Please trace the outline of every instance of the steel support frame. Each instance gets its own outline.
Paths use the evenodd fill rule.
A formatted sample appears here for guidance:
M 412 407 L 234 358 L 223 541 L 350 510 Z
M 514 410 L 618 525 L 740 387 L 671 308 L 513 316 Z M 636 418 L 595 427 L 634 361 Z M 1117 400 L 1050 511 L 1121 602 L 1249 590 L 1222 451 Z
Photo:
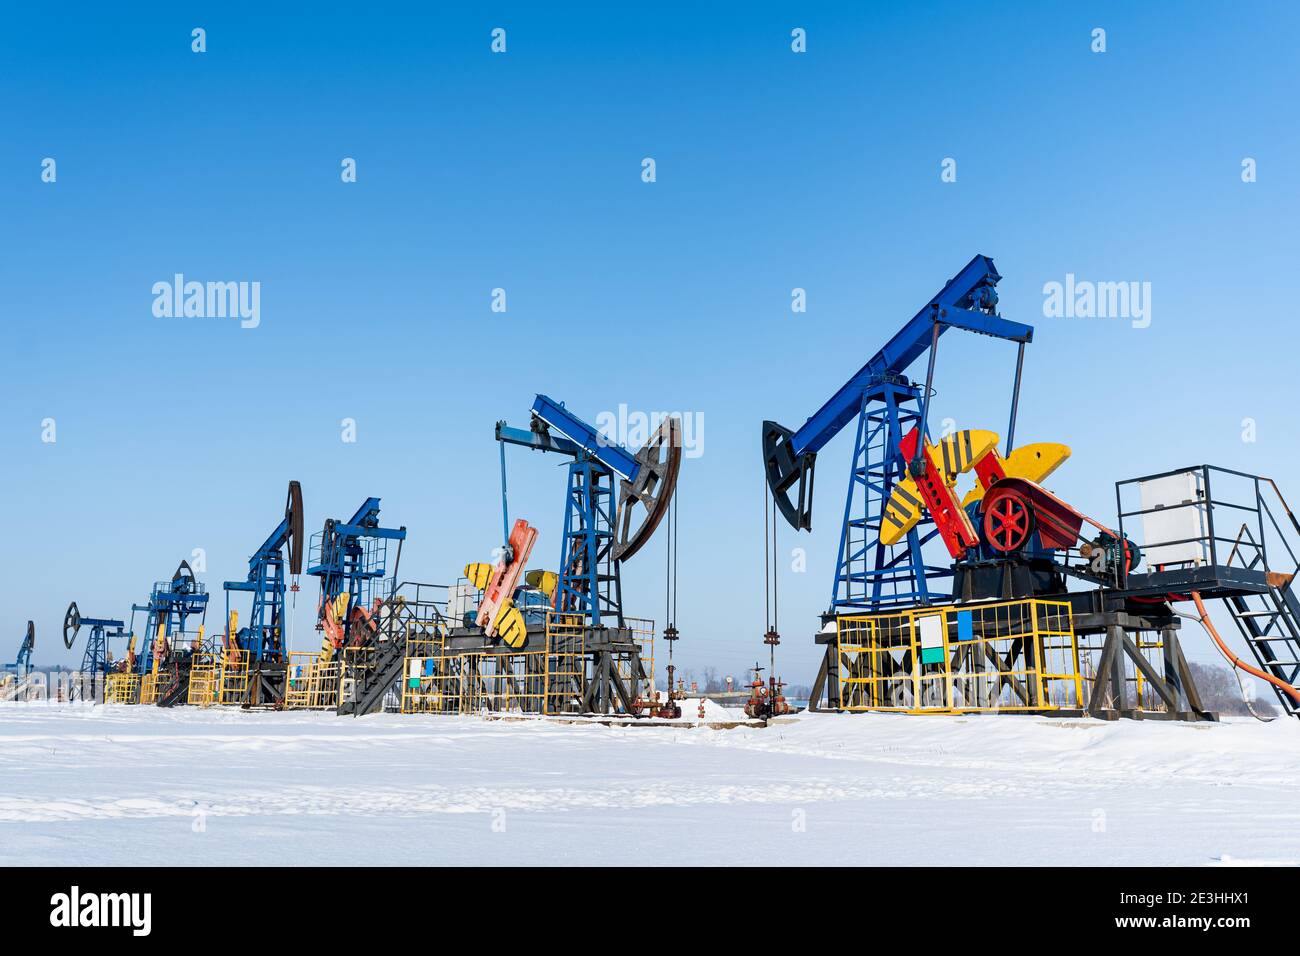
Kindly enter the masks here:
M 897 606 L 928 605 L 936 594 L 930 582 L 952 576 L 952 568 L 925 565 L 923 546 L 938 533 L 928 514 L 907 534 L 905 543 L 887 547 L 878 540 L 885 507 L 893 487 L 907 475 L 907 461 L 898 449 L 903 436 L 921 421 L 921 389 L 901 378 L 877 382 L 862 393 L 849 489 L 847 493 L 831 602 L 831 613 L 874 612 Z
M 132 613 L 141 612 L 146 613 L 146 622 L 143 637 L 143 647 L 138 655 L 136 673 L 141 676 L 151 672 L 155 645 L 160 622 L 169 647 L 175 648 L 174 636 L 184 636 L 188 633 L 185 628 L 186 619 L 195 614 L 205 615 L 209 595 L 205 590 L 183 593 L 173 590 L 173 582 L 158 582 L 154 587 L 148 605 L 132 605 Z
M 119 620 L 82 619 L 82 624 L 91 626 L 80 667 L 81 681 L 73 683 L 70 695 L 71 700 L 84 699 L 98 700 L 108 672 L 108 657 L 109 639 L 124 637 L 124 622 Z M 114 633 L 108 634 L 108 627 L 114 627 Z
M 263 662 L 284 663 L 287 654 L 284 615 L 286 589 L 283 556 L 278 551 L 260 556 L 248 582 L 225 582 L 226 600 L 226 620 L 230 615 L 230 595 L 232 591 L 251 592 L 253 596 L 248 625 L 243 631 L 247 632 L 239 647 L 249 656 L 249 666 L 256 667 Z
M 1089 614 L 1075 621 L 1076 635 L 1103 630 L 1106 635 L 1094 680 L 1092 696 L 1087 707 L 1080 711 L 1067 710 L 1043 711 L 1044 715 L 1059 717 L 1089 716 L 1107 720 L 1126 719 L 1154 719 L 1188 721 L 1218 721 L 1218 716 L 1205 708 L 1181 645 L 1177 621 L 1136 618 L 1126 612 L 1109 611 Z M 826 648 L 810 694 L 809 709 L 815 712 L 838 712 L 842 707 L 839 677 L 840 666 L 835 635 L 824 635 L 818 639 Z M 1124 661 L 1130 661 L 1166 705 L 1167 712 L 1160 713 L 1141 710 L 1136 700 L 1131 707 L 1126 697 Z M 1128 632 L 1160 630 L 1163 647 L 1163 673 L 1157 671 L 1141 653 Z M 1110 706 L 1105 705 L 1104 688 L 1109 688 Z
M 1113 612 L 1102 615 L 1106 637 L 1097 666 L 1091 698 L 1084 712 L 1086 716 L 1107 720 L 1126 719 L 1159 719 L 1189 721 L 1216 721 L 1218 716 L 1205 709 L 1181 646 L 1176 623 L 1168 622 L 1161 625 L 1163 673 L 1158 672 L 1142 654 L 1130 635 L 1130 631 L 1150 629 L 1144 622 L 1134 620 L 1125 612 Z M 1138 671 L 1165 704 L 1167 711 L 1160 714 L 1142 710 L 1139 702 L 1127 700 L 1125 665 L 1126 660 Z M 1109 690 L 1109 705 L 1103 692 L 1104 688 Z
M 611 471 L 591 458 L 583 457 L 570 462 L 556 607 L 562 612 L 586 614 L 590 626 L 598 628 L 608 623 L 621 628 L 624 624 L 621 603 L 620 565 L 612 556 L 615 537 L 616 503 L 614 477 Z

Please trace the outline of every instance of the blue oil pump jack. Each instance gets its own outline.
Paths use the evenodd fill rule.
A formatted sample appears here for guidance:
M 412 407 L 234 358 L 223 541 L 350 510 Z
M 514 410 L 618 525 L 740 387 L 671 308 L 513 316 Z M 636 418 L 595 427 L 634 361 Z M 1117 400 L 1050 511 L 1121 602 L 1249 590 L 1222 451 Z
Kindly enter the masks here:
M 347 521 L 327 519 L 322 530 L 312 536 L 308 574 L 320 578 L 320 592 L 316 629 L 325 633 L 325 638 L 337 650 L 347 645 L 352 637 L 353 609 L 368 609 L 374 598 L 390 596 L 374 592 L 389 575 L 387 561 L 388 541 L 397 541 L 397 549 L 392 576 L 393 585 L 400 564 L 401 546 L 407 534 L 405 527 L 387 528 L 379 525 L 380 498 L 370 496 Z M 346 594 L 346 602 L 339 601 Z
M 292 591 L 296 593 L 303 563 L 304 513 L 301 487 L 298 481 L 290 481 L 283 516 L 264 541 L 248 559 L 249 570 L 245 580 L 224 582 L 227 622 L 231 620 L 231 592 L 252 594 L 252 605 L 246 625 L 227 637 L 237 651 L 249 675 L 246 705 L 278 705 L 284 700 L 288 658 L 288 636 L 286 628 L 286 552 Z
M 198 637 L 205 619 L 209 595 L 205 586 L 198 582 L 188 562 L 182 561 L 170 580 L 155 582 L 146 605 L 132 605 L 131 633 L 143 635 L 142 646 L 135 659 L 135 672 L 142 677 L 154 671 L 155 657 L 160 651 L 167 656 L 158 658 L 159 681 L 157 688 L 157 703 L 169 705 L 183 698 L 188 688 L 188 665 L 191 649 L 185 646 L 187 637 Z M 134 622 L 136 612 L 146 614 L 144 632 L 136 632 Z M 198 615 L 200 626 L 192 631 L 188 629 L 189 619 Z
M 1012 448 L 1025 345 L 1032 341 L 1033 328 L 998 316 L 996 286 L 1001 277 L 990 258 L 977 254 L 796 432 L 768 420 L 762 425 L 762 451 L 768 486 L 776 509 L 795 530 L 811 530 L 814 467 L 817 453 L 850 422 L 857 421 L 853 463 L 844 511 L 836 569 L 828 614 L 853 610 L 875 611 L 892 606 L 926 604 L 939 595 L 935 580 L 953 576 L 951 565 L 927 565 L 922 547 L 939 533 L 930 519 L 921 520 L 896 546 L 885 546 L 879 540 L 884 508 L 894 487 L 916 464 L 899 449 L 903 436 L 915 426 L 927 436 L 926 421 L 939 339 L 947 329 L 958 329 L 1018 343 L 1006 447 Z M 925 384 L 912 382 L 903 373 L 928 352 L 928 368 Z
M 562 665 L 572 686 L 558 694 L 548 693 L 548 709 L 558 706 L 589 712 L 640 713 L 643 672 L 640 648 L 626 622 L 622 606 L 621 565 L 642 549 L 671 508 L 680 468 L 682 446 L 680 417 L 666 416 L 641 448 L 634 453 L 567 410 L 563 404 L 543 395 L 535 396 L 529 429 L 513 428 L 499 420 L 495 428 L 500 450 L 504 541 L 510 540 L 505 454 L 506 444 L 570 457 L 559 569 L 552 598 L 554 608 L 570 625 L 576 617 L 580 622 L 583 665 Z M 524 648 L 545 642 L 547 653 L 573 654 L 550 641 L 545 624 L 528 626 Z M 671 619 L 662 631 L 671 648 L 678 635 Z M 556 642 L 571 640 L 557 635 Z
M 110 665 L 110 640 L 126 638 L 125 622 L 119 619 L 96 618 L 82 617 L 75 600 L 66 611 L 63 627 L 63 637 L 66 648 L 71 649 L 74 645 L 80 629 L 84 626 L 90 627 L 79 672 L 79 680 L 73 683 L 70 693 L 70 700 L 97 700 L 102 694 L 103 685 Z
M 402 545 L 407 533 L 405 527 L 391 528 L 380 526 L 380 498 L 368 497 L 349 520 L 327 519 L 322 530 L 312 536 L 308 573 L 321 580 L 316 629 L 323 633 L 322 655 L 341 659 L 342 691 L 337 712 L 357 716 L 379 710 L 386 692 L 401 675 L 405 654 L 405 635 L 400 633 L 408 622 L 409 614 L 398 613 L 397 606 L 406 611 L 401 601 L 394 602 Z M 389 541 L 398 542 L 390 579 L 387 558 Z M 378 601 L 388 600 L 396 606 L 376 620 Z M 345 655 L 345 649 L 357 649 L 361 657 Z
M 508 501 L 506 491 L 505 446 L 509 444 L 570 456 L 566 503 L 555 608 L 587 615 L 592 626 L 623 626 L 620 565 L 642 549 L 666 514 L 675 490 L 681 459 L 680 418 L 667 416 L 641 449 L 635 454 L 568 411 L 563 404 L 539 393 L 532 407 L 530 429 L 511 428 L 503 420 L 496 424 L 496 439 L 500 443 L 504 540 L 509 541 Z M 620 481 L 616 502 L 614 481 Z
M 998 273 L 991 259 L 977 255 L 796 432 L 771 421 L 763 422 L 762 451 L 772 505 L 796 531 L 811 529 L 813 472 L 817 453 L 856 416 L 857 436 L 830 605 L 816 640 L 827 649 L 810 698 L 841 707 L 840 676 L 852 676 L 848 694 L 854 708 L 894 707 L 918 672 L 967 667 L 969 649 L 998 633 L 995 625 L 951 658 L 939 645 L 908 644 L 843 653 L 837 637 L 844 616 L 939 604 L 956 606 L 952 629 L 959 644 L 972 619 L 967 608 L 991 600 L 1011 602 L 1044 596 L 1071 607 L 1070 633 L 1105 640 L 1092 666 L 1091 690 L 1072 699 L 1078 713 L 1119 717 L 1158 715 L 1181 720 L 1216 719 L 1202 705 L 1178 639 L 1177 601 L 1193 601 L 1210 635 L 1234 666 L 1244 666 L 1223 645 L 1204 611 L 1202 598 L 1224 598 L 1261 668 L 1250 672 L 1272 683 L 1286 712 L 1300 714 L 1296 647 L 1300 644 L 1300 601 L 1290 589 L 1300 562 L 1272 508 L 1280 507 L 1298 533 L 1300 526 L 1271 480 L 1205 465 L 1117 482 L 1117 530 L 1081 513 L 1037 483 L 1070 453 L 1067 447 L 1044 442 L 1015 449 L 1014 438 L 1025 347 L 1033 339 L 1033 327 L 1004 319 L 996 313 Z M 926 425 L 939 339 L 947 329 L 960 329 L 1018 343 L 1004 461 L 997 461 L 995 434 L 969 429 L 931 445 Z M 1244 522 L 1226 562 L 1218 557 L 1214 524 L 1216 506 Z M 995 666 L 1004 671 L 1040 666 L 1033 643 L 1016 640 Z M 950 480 L 973 463 L 979 483 L 959 504 Z M 928 565 L 921 549 L 935 536 L 942 536 L 951 564 Z M 1282 568 L 1272 567 L 1264 540 L 1270 525 L 1286 554 Z M 1192 516 L 1168 542 L 1162 520 L 1179 508 Z M 1168 556 L 1173 547 L 1191 548 L 1140 572 L 1144 547 Z M 1033 711 L 1046 703 L 1022 687 L 1014 692 L 1015 706 Z M 980 709 L 960 691 L 935 710 Z M 907 380 L 906 370 L 929 353 L 924 385 Z M 1141 522 L 1146 540 L 1141 547 L 1126 533 L 1124 518 Z M 1144 682 L 1152 694 L 1133 700 L 1125 689 L 1128 682 Z M 1143 505 L 1126 511 L 1123 494 L 1140 489 Z M 1142 654 L 1159 648 L 1165 673 Z M 1223 492 L 1234 478 L 1245 483 L 1246 491 Z M 1066 577 L 1092 585 L 1089 589 L 1067 588 Z M 936 579 L 955 578 L 952 588 L 940 588 Z M 1276 492 L 1275 506 L 1266 501 L 1266 486 Z M 914 697 L 909 705 L 927 709 L 931 704 Z M 933 686 L 956 686 L 942 675 Z M 769 616 L 769 644 L 778 638 Z M 1002 675 L 998 692 L 1012 684 Z M 1210 495 L 1211 472 L 1219 490 Z M 1051 713 L 1073 712 L 1052 704 Z M 984 673 L 978 659 L 970 673 Z M 769 565 L 769 590 L 776 579 Z
M 928 439 L 928 407 L 932 394 L 939 339 L 949 328 L 1011 341 L 1018 345 L 1006 443 L 1008 454 L 1013 445 L 1025 346 L 1033 340 L 1033 327 L 997 315 L 999 274 L 990 258 L 978 254 L 955 276 L 796 431 L 769 420 L 762 424 L 762 450 L 766 479 L 773 506 L 795 530 L 811 530 L 814 470 L 817 453 L 848 424 L 857 420 L 854 451 L 830 601 L 818 639 L 826 648 L 811 696 L 815 703 L 826 687 L 832 704 L 837 705 L 835 642 L 825 629 L 838 614 L 923 605 L 946 597 L 954 571 L 952 563 L 927 563 L 924 547 L 941 532 L 927 513 L 897 542 L 889 546 L 880 541 L 888 503 L 896 485 L 925 471 L 920 448 L 910 456 L 903 451 L 904 437 L 914 429 Z M 776 521 L 773 513 L 771 540 L 773 558 L 765 573 L 768 621 L 764 642 L 774 648 L 780 641 L 776 619 Z M 924 384 L 910 381 L 905 373 L 922 356 L 929 357 Z M 765 553 L 768 548 L 765 507 Z
M 34 622 L 29 620 L 14 663 L 3 665 L 3 673 L 7 675 L 13 675 L 19 683 L 26 680 L 32 669 L 31 659 L 35 643 L 35 629 Z

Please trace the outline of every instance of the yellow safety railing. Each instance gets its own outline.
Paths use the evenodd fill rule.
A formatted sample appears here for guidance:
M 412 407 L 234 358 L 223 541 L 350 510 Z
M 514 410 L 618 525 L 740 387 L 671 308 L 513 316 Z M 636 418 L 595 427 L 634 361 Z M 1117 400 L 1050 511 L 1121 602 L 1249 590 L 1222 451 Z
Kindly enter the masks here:
M 549 611 L 545 621 L 545 682 L 544 713 L 553 715 L 579 713 L 583 711 L 583 698 L 585 693 L 587 659 L 585 649 L 586 615 Z
M 449 659 L 445 652 L 445 634 L 435 629 L 427 632 L 409 635 L 407 641 L 407 655 L 405 659 L 402 686 L 401 713 L 460 713 L 460 702 L 458 662 Z
M 187 697 L 187 704 L 206 707 L 217 702 L 219 687 L 219 664 L 209 660 L 195 662 L 191 664 Z
M 973 605 L 920 607 L 904 611 L 863 615 L 840 615 L 836 621 L 841 709 L 895 711 L 915 714 L 1016 711 L 1043 712 L 1084 707 L 1085 689 L 1069 603 L 1041 598 Z
M 335 709 L 339 706 L 342 677 L 342 662 L 328 653 L 291 652 L 289 656 L 287 682 L 284 703 L 285 709 Z
M 643 676 L 644 682 L 640 689 L 642 696 L 649 700 L 657 689 L 655 667 L 655 622 L 651 619 L 625 617 L 625 624 L 632 632 L 634 641 L 641 647 L 639 655 L 642 675 L 632 675 L 632 659 L 620 656 L 616 660 L 616 665 L 619 676 L 630 687 L 632 676 Z
M 161 674 L 156 671 L 151 671 L 142 676 L 139 687 L 139 704 L 144 705 L 151 705 L 156 703 Z
M 541 713 L 545 702 L 544 655 L 540 652 L 482 655 L 474 663 L 473 678 L 468 685 L 469 695 L 468 705 L 471 711 L 499 713 Z
M 512 652 L 505 648 L 454 651 L 447 647 L 445 634 L 434 629 L 408 635 L 401 701 L 402 713 L 471 714 L 475 713 L 570 714 L 582 712 L 588 664 L 585 642 L 588 618 L 583 614 L 548 612 L 544 625 L 544 649 Z M 637 619 L 629 623 L 643 649 L 641 669 L 653 675 L 653 622 Z M 614 661 L 625 682 L 632 677 L 632 657 Z
M 425 630 L 408 638 L 401 702 L 402 713 L 470 714 L 483 712 L 533 714 L 542 713 L 545 705 L 545 655 L 542 651 L 496 652 L 486 653 L 480 650 L 455 652 L 446 648 L 444 635 Z
M 217 703 L 227 706 L 250 704 L 249 697 L 250 674 L 245 656 L 239 649 L 226 647 L 223 652 L 219 675 L 219 685 L 217 689 Z
M 134 673 L 126 672 L 116 672 L 107 674 L 105 682 L 105 703 L 122 704 L 133 704 L 137 702 L 140 685 L 140 676 Z

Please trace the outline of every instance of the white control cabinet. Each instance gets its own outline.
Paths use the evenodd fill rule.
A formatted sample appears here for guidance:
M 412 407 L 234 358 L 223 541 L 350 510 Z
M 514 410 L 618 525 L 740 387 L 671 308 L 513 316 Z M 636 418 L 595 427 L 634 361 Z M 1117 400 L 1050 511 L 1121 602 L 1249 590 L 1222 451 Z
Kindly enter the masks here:
M 1210 563 L 1209 518 L 1202 471 L 1188 471 L 1139 482 L 1142 517 L 1144 559 L 1151 570 L 1161 565 L 1201 565 Z

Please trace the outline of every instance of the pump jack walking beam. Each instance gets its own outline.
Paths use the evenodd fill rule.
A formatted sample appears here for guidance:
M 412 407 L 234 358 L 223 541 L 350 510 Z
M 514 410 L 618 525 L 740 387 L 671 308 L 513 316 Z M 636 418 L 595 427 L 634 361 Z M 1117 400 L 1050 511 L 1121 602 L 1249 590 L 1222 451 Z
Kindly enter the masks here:
M 496 423 L 497 442 L 562 454 L 574 459 L 594 461 L 620 480 L 613 557 L 617 561 L 627 561 L 647 542 L 666 513 L 674 492 L 681 459 L 680 420 L 674 417 L 666 418 L 656 433 L 635 454 L 566 409 L 563 404 L 539 393 L 532 407 L 530 429 L 509 427 L 503 420 Z M 636 505 L 644 506 L 644 515 L 637 519 Z
M 1001 278 L 989 256 L 977 255 L 922 308 L 852 377 L 795 432 L 773 421 L 763 422 L 763 454 L 768 483 L 780 512 L 795 530 L 811 530 L 813 470 L 817 453 L 862 411 L 864 396 L 869 389 L 882 383 L 906 383 L 903 374 L 912 363 L 933 348 L 944 331 L 953 328 L 1021 343 L 1032 342 L 1033 327 L 1004 319 L 992 312 L 997 302 L 996 285 Z M 790 500 L 791 489 L 797 489 L 797 499 Z

